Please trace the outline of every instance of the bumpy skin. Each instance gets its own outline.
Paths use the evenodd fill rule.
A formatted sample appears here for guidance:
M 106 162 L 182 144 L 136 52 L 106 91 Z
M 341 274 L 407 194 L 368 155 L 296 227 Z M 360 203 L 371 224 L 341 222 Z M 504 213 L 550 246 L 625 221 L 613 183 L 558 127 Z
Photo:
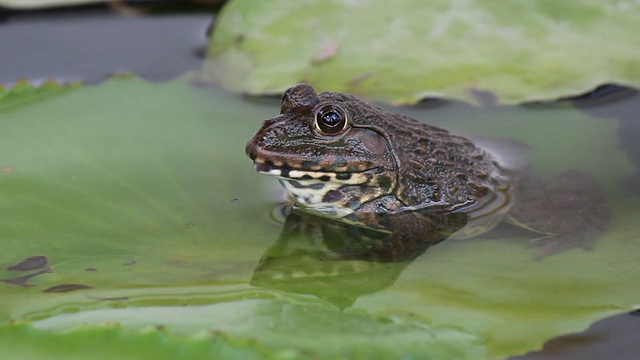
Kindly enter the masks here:
M 422 123 L 406 116 L 390 113 L 379 107 L 364 102 L 354 96 L 338 93 L 325 93 L 317 95 L 309 85 L 301 84 L 290 90 L 283 100 L 281 114 L 273 119 L 267 120 L 246 146 L 247 154 L 256 162 L 259 171 L 267 172 L 271 168 L 342 174 L 344 178 L 355 173 L 365 173 L 367 178 L 364 187 L 378 187 L 375 197 L 367 199 L 360 193 L 353 197 L 339 199 L 343 206 L 358 211 L 377 208 L 377 212 L 407 209 L 437 209 L 441 211 L 449 211 L 473 205 L 483 198 L 509 186 L 493 157 L 466 138 L 454 135 L 444 129 Z M 344 110 L 348 119 L 347 129 L 336 135 L 323 134 L 315 128 L 316 111 L 324 106 L 338 106 Z M 287 178 L 287 173 L 279 175 Z
M 246 151 L 259 171 L 279 178 L 294 205 L 301 211 L 349 224 L 385 232 L 389 243 L 374 250 L 402 254 L 406 248 L 427 248 L 416 243 L 433 244 L 455 233 L 456 237 L 468 237 L 487 231 L 503 219 L 514 203 L 518 180 L 510 170 L 502 167 L 491 154 L 464 137 L 454 135 L 441 128 L 422 123 L 406 116 L 392 113 L 347 94 L 327 93 L 317 94 L 308 84 L 300 84 L 288 90 L 283 97 L 280 115 L 266 121 L 246 145 Z M 517 207 L 517 215 L 510 217 L 513 223 L 538 231 L 534 222 L 529 227 L 526 220 L 528 208 L 525 204 Z M 569 228 L 570 219 L 565 219 L 557 226 Z M 542 229 L 542 233 L 555 235 L 559 232 Z M 590 187 L 586 192 L 597 191 Z M 552 229 L 554 224 L 545 224 Z

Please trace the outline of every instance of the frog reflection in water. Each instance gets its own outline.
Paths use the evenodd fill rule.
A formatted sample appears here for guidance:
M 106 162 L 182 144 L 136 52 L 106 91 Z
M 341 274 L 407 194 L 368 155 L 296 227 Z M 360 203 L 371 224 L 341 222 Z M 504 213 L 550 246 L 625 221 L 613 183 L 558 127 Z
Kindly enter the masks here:
M 374 230 L 386 235 L 380 240 L 364 244 L 359 249 L 350 243 L 345 252 L 376 260 L 394 260 L 414 257 L 429 246 L 447 238 L 469 238 L 490 230 L 503 220 L 539 234 L 534 243 L 540 246 L 539 256 L 543 256 L 575 246 L 588 247 L 603 230 L 610 217 L 605 195 L 595 179 L 583 172 L 569 171 L 546 183 L 528 174 L 518 152 L 492 152 L 488 145 L 415 120 L 406 116 L 392 113 L 347 94 L 329 92 L 318 94 L 310 85 L 300 84 L 287 90 L 283 96 L 280 115 L 266 121 L 246 145 L 246 153 L 253 161 L 258 172 L 277 177 L 284 187 L 295 210 L 325 218 L 348 226 Z

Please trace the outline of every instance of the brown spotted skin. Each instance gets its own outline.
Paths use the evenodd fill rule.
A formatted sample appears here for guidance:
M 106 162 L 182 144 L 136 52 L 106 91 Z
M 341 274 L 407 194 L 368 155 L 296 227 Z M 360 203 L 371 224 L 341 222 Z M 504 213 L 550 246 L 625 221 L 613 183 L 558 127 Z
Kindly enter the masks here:
M 247 144 L 246 150 L 251 160 L 263 159 L 273 165 L 310 171 L 349 172 L 376 169 L 375 176 L 387 189 L 383 195 L 393 194 L 401 207 L 423 207 L 453 208 L 470 205 L 494 190 L 502 181 L 491 156 L 464 137 L 454 135 L 441 128 L 425 124 L 403 115 L 389 113 L 381 108 L 362 101 L 355 96 L 339 93 L 323 93 L 318 96 L 308 84 L 300 84 L 289 91 L 282 104 L 282 113 L 275 118 L 267 120 Z M 338 135 L 325 135 L 316 131 L 314 110 L 326 104 L 337 105 L 344 109 L 349 119 L 349 128 Z
M 308 84 L 299 84 L 287 91 L 283 97 L 280 115 L 266 121 L 246 145 L 246 152 L 260 172 L 276 176 L 280 179 L 295 206 L 302 211 L 339 221 L 406 237 L 407 233 L 430 234 L 429 229 L 445 228 L 445 236 L 435 236 L 439 241 L 467 225 L 461 237 L 469 237 L 489 230 L 504 218 L 513 205 L 519 179 L 499 164 L 494 156 L 467 138 L 452 134 L 445 129 L 423 123 L 403 115 L 391 113 L 379 107 L 367 103 L 352 95 L 328 92 L 318 94 Z M 520 224 L 527 224 L 525 207 L 520 206 L 518 217 L 523 219 Z M 449 219 L 442 214 L 457 214 Z

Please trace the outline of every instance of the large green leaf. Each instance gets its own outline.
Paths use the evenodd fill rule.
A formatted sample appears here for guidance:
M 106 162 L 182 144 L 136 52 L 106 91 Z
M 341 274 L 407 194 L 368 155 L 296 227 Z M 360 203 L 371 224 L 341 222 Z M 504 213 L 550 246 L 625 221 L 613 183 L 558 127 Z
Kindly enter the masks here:
M 22 79 L 17 81 L 15 85 L 8 89 L 0 84 L 0 111 L 7 110 L 11 108 L 21 106 L 63 93 L 66 91 L 80 86 L 80 83 L 61 84 L 53 80 L 48 80 L 44 82 L 39 86 L 35 87 L 26 80 Z
M 320 260 L 305 256 L 287 258 L 278 244 L 281 227 L 270 214 L 280 195 L 274 180 L 255 173 L 244 153 L 244 143 L 263 120 L 278 113 L 276 101 L 250 101 L 215 88 L 194 88 L 185 79 L 166 84 L 152 84 L 133 78 L 111 80 L 97 86 L 74 89 L 54 97 L 33 99 L 28 105 L 3 107 L 0 99 L 0 280 L 0 320 L 28 320 L 31 325 L 0 325 L 0 354 L 3 358 L 24 356 L 57 358 L 80 357 L 92 348 L 107 349 L 114 359 L 156 356 L 159 342 L 164 357 L 201 358 L 207 354 L 232 357 L 310 358 L 314 357 L 476 359 L 501 357 L 534 349 L 553 336 L 583 329 L 597 319 L 637 307 L 640 243 L 635 215 L 640 211 L 638 202 L 622 194 L 617 184 L 633 171 L 615 138 L 616 122 L 589 118 L 572 107 L 475 109 L 455 103 L 429 110 L 402 109 L 414 116 L 463 132 L 513 138 L 535 146 L 530 158 L 536 171 L 550 176 L 571 168 L 591 172 L 608 190 L 614 215 L 610 228 L 592 251 L 572 250 L 537 261 L 523 239 L 511 233 L 466 241 L 448 241 L 432 248 L 414 262 L 378 264 L 352 260 Z M 308 238 L 296 235 L 285 240 L 307 246 Z M 148 329 L 155 325 L 165 327 L 167 335 Z
M 405 1 L 394 3 L 380 0 L 362 1 L 235 0 L 228 3 L 218 18 L 208 54 L 212 60 L 205 68 L 206 78 L 218 80 L 228 88 L 252 94 L 277 94 L 296 82 L 305 81 L 322 90 L 351 92 L 377 99 L 399 103 L 412 103 L 427 96 L 449 97 L 476 101 L 476 91 L 490 91 L 503 103 L 551 99 L 586 92 L 603 83 L 617 83 L 632 86 L 640 86 L 640 39 L 637 35 L 637 20 L 640 16 L 640 4 L 632 0 L 609 1 L 585 0 L 566 2 L 547 0 L 497 2 L 477 1 Z

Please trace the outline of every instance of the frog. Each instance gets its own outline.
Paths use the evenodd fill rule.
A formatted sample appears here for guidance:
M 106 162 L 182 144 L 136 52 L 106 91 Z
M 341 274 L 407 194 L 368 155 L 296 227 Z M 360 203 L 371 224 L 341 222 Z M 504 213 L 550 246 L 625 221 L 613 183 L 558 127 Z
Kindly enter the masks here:
M 283 92 L 279 115 L 265 121 L 246 144 L 245 152 L 252 161 L 257 172 L 276 177 L 284 189 L 289 202 L 295 210 L 342 224 L 381 232 L 387 235 L 375 251 L 391 253 L 390 259 L 401 258 L 405 248 L 425 248 L 446 239 L 470 239 L 494 229 L 498 224 L 508 223 L 538 235 L 529 241 L 540 249 L 535 257 L 540 258 L 574 247 L 592 248 L 595 240 L 605 229 L 610 217 L 605 191 L 594 177 L 582 171 L 570 170 L 547 181 L 531 173 L 522 151 L 500 151 L 481 138 L 459 135 L 444 128 L 419 121 L 406 115 L 391 112 L 351 94 L 332 92 L 317 93 L 310 84 L 300 83 Z

